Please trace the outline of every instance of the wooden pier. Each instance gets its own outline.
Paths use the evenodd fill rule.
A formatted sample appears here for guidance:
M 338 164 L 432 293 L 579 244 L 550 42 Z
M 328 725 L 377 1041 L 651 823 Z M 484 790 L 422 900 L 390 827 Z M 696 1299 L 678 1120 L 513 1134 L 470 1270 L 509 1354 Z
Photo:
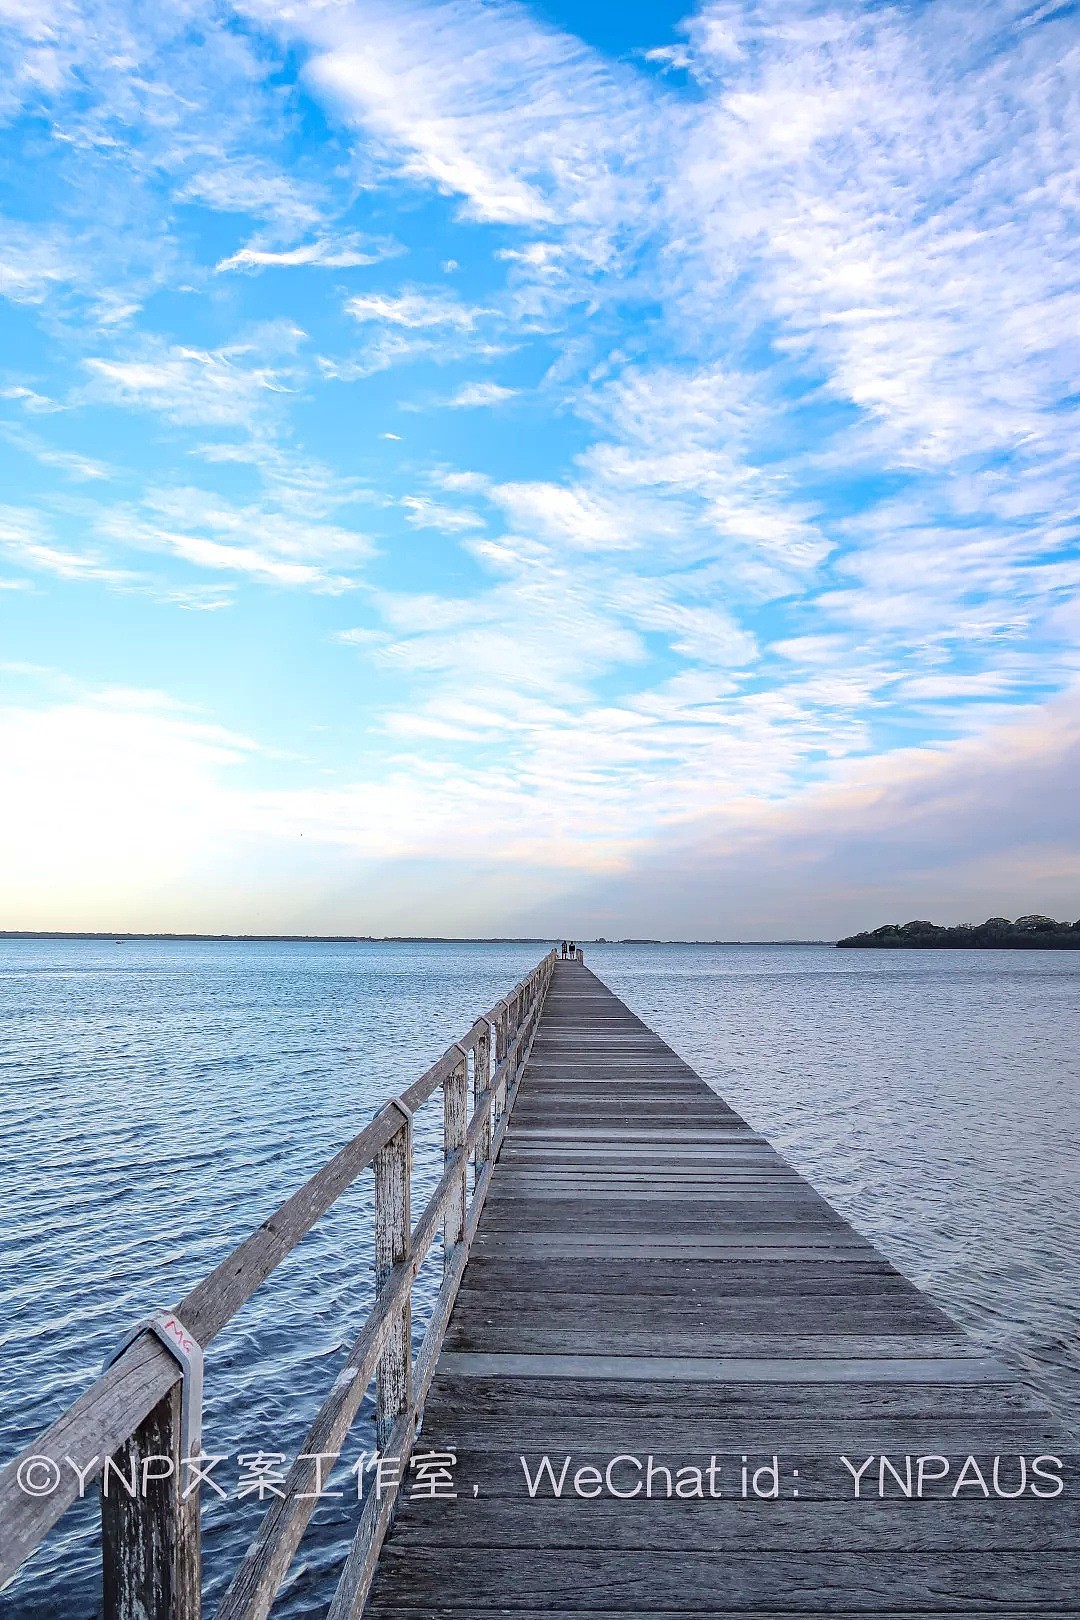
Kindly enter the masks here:
M 418 1447 L 457 1454 L 456 1500 L 405 1499 L 383 1553 L 366 1613 L 381 1620 L 454 1620 L 493 1613 L 531 1620 L 571 1614 L 605 1620 L 651 1617 L 942 1616 L 1080 1615 L 1080 1520 L 1066 1437 L 1005 1368 L 986 1357 L 584 966 L 559 963 L 447 1333 Z M 994 1497 L 993 1456 L 1002 1490 L 1016 1490 L 1019 1455 L 1063 1459 L 1066 1489 L 1055 1499 Z M 919 1457 L 950 1459 L 950 1476 L 916 1496 Z M 886 1470 L 886 1500 L 877 1497 L 882 1453 L 906 1480 L 905 1456 L 912 1458 L 912 1500 Z M 950 1496 L 967 1456 L 975 1455 L 992 1497 L 972 1483 Z M 776 1455 L 779 1499 L 755 1497 L 751 1479 L 771 1491 Z M 865 1469 L 858 1501 L 843 1456 Z M 552 1472 L 531 1492 L 546 1454 Z M 654 1497 L 644 1496 L 651 1456 Z
M 1080 1517 L 1071 1442 L 1010 1371 L 982 1353 L 577 959 L 550 955 L 179 1304 L 169 1320 L 199 1354 L 341 1193 L 369 1168 L 374 1173 L 375 1302 L 213 1619 L 265 1620 L 291 1565 L 328 1473 L 375 1379 L 379 1442 L 391 1466 L 383 1494 L 369 1489 L 329 1612 L 330 1620 L 458 1620 L 495 1613 L 521 1620 L 734 1617 L 929 1620 L 961 1615 L 1013 1620 L 1080 1615 Z M 75 1498 L 74 1482 L 37 1496 L 22 1483 L 50 1457 L 111 1458 L 120 1471 L 151 1452 L 176 1464 L 144 1497 L 113 1490 L 101 1513 L 104 1620 L 201 1620 L 199 1490 L 183 1490 L 194 1384 L 157 1327 L 131 1343 L 79 1401 L 0 1474 L 0 1581 L 15 1573 Z M 419 1217 L 410 1212 L 414 1113 L 442 1097 L 444 1173 Z M 442 1242 L 443 1282 L 423 1336 L 412 1333 L 411 1288 L 427 1254 Z

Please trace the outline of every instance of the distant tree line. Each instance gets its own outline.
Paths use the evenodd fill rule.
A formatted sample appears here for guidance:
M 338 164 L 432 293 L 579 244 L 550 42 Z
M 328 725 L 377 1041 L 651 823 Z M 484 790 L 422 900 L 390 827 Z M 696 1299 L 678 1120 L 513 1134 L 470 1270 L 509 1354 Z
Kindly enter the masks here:
M 889 924 L 842 939 L 837 942 L 838 948 L 973 948 L 1080 949 L 1080 920 L 1070 925 L 1036 913 L 1013 920 L 1001 917 L 988 918 L 984 923 L 941 926 L 925 920 L 916 920 L 901 924 Z

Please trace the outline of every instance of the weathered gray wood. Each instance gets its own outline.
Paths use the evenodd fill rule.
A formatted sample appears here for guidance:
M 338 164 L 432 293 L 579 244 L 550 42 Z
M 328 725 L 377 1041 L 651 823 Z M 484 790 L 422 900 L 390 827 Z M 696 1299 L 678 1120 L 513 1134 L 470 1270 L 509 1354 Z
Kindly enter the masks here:
M 444 1082 L 444 1163 L 464 1147 L 467 1125 L 468 1108 L 467 1099 L 467 1067 L 464 1057 Z M 463 1161 L 452 1198 L 447 1205 L 444 1226 L 444 1267 L 450 1267 L 454 1247 L 461 1242 L 464 1234 L 468 1193 L 466 1165 Z
M 479 1560 L 485 1547 L 609 1548 L 615 1551 L 653 1549 L 689 1553 L 715 1553 L 718 1547 L 744 1551 L 800 1551 L 810 1545 L 842 1556 L 861 1551 L 1002 1550 L 1025 1551 L 1036 1545 L 1044 1551 L 1068 1552 L 1080 1542 L 1080 1506 L 1066 1498 L 1050 1505 L 1030 1499 L 1015 1502 L 1006 1515 L 990 1502 L 877 1501 L 865 1514 L 854 1514 L 847 1500 L 777 1500 L 764 1515 L 756 1503 L 740 1501 L 598 1500 L 531 1500 L 517 1496 L 471 1496 L 470 1477 L 461 1476 L 457 1500 L 422 1505 L 400 1520 L 394 1539 L 395 1552 L 404 1556 L 412 1546 L 476 1548 Z
M 1077 1575 L 1076 1502 L 853 1502 L 839 1454 L 946 1450 L 955 1457 L 1054 1453 L 1074 1466 L 1057 1425 L 1004 1366 L 980 1351 L 579 964 L 559 963 L 462 1284 L 425 1412 L 425 1441 L 458 1451 L 460 1495 L 455 1503 L 405 1503 L 374 1579 L 366 1612 L 374 1620 L 448 1620 L 471 1613 L 629 1620 L 630 1615 L 723 1617 L 952 1615 L 1054 1617 L 1080 1611 L 1072 1599 Z M 736 1469 L 747 1448 L 799 1468 L 801 1500 L 691 1502 L 531 1501 L 516 1470 L 522 1452 L 567 1454 L 590 1467 L 626 1450 L 699 1465 L 708 1457 Z
M 972 1354 L 966 1357 L 888 1356 L 855 1357 L 764 1354 L 739 1357 L 702 1357 L 675 1355 L 599 1355 L 522 1352 L 462 1352 L 446 1350 L 441 1365 L 454 1377 L 592 1378 L 598 1380 L 694 1380 L 724 1384 L 739 1382 L 766 1384 L 777 1382 L 878 1382 L 945 1383 L 993 1380 L 1007 1382 L 1014 1376 L 997 1360 Z
M 72 1470 L 63 1470 L 59 1487 L 48 1496 L 34 1497 L 19 1489 L 18 1467 L 31 1454 L 55 1458 L 70 1454 L 81 1461 L 113 1455 L 177 1382 L 177 1364 L 160 1343 L 148 1334 L 132 1345 L 78 1401 L 0 1473 L 0 1522 L 4 1532 L 0 1548 L 0 1583 L 16 1570 L 78 1496 L 78 1481 Z M 399 1116 L 392 1110 L 385 1109 L 183 1299 L 176 1312 L 202 1346 L 206 1346 L 331 1205 L 372 1161 L 397 1128 Z M 424 1077 L 423 1085 L 441 1072 L 438 1064 Z
M 677 1610 L 654 1608 L 648 1610 L 649 1620 L 685 1620 L 688 1613 L 706 1613 L 709 1620 L 746 1620 L 747 1613 L 752 1613 L 756 1620 L 820 1620 L 821 1610 L 802 1607 L 733 1609 L 719 1600 L 710 1604 L 707 1610 Z M 980 1611 L 920 1607 L 916 1610 L 850 1608 L 845 1605 L 828 1609 L 828 1620 L 864 1620 L 869 1612 L 878 1620 L 954 1620 L 958 1612 L 976 1616 Z M 396 1620 L 461 1620 L 462 1608 L 438 1602 L 425 1602 L 422 1607 L 394 1606 L 392 1610 L 372 1609 L 371 1614 L 393 1613 Z M 605 1607 L 604 1609 L 578 1609 L 574 1611 L 580 1620 L 638 1620 L 643 1610 Z M 515 1620 L 560 1620 L 564 1611 L 558 1608 L 515 1607 L 501 1612 L 513 1614 Z M 993 1609 L 994 1620 L 1045 1620 L 1047 1611 L 1036 1611 L 1028 1607 L 1006 1607 Z M 1052 1612 L 1055 1617 L 1080 1615 L 1080 1604 L 1067 1604 L 1055 1606 Z M 476 1613 L 488 1612 L 476 1604 Z
M 114 1454 L 178 1382 L 178 1365 L 157 1339 L 145 1334 L 79 1399 L 0 1473 L 0 1586 L 18 1569 L 79 1494 L 78 1478 L 72 1469 L 61 1469 L 59 1485 L 49 1496 L 35 1497 L 20 1489 L 17 1472 L 26 1459 L 36 1455 L 58 1460 L 70 1454 L 81 1466 Z M 92 1468 L 86 1479 L 92 1480 L 99 1470 Z
M 618 1610 L 653 1616 L 677 1598 L 681 1613 L 714 1616 L 721 1599 L 730 1610 L 754 1613 L 762 1609 L 834 1616 L 838 1608 L 872 1615 L 904 1605 L 917 1610 L 945 1608 L 949 1613 L 983 1617 L 1019 1608 L 1039 1617 L 1079 1611 L 1075 1594 L 1080 1558 L 1075 1552 L 995 1550 L 991 1559 L 983 1548 L 926 1552 L 865 1550 L 841 1559 L 832 1552 L 706 1551 L 623 1550 L 614 1556 L 605 1548 L 489 1548 L 485 1554 L 483 1580 L 478 1582 L 475 1548 L 409 1546 L 399 1553 L 393 1543 L 386 1547 L 373 1615 L 419 1608 L 437 1592 L 439 1607 L 466 1613 L 497 1612 L 513 1614 L 542 1604 L 562 1614 Z
M 780 1412 L 758 1396 L 757 1408 L 750 1416 L 701 1413 L 687 1417 L 669 1392 L 661 1410 L 658 1402 L 637 1411 L 609 1414 L 605 1400 L 601 1417 L 577 1406 L 560 1412 L 522 1410 L 515 1415 L 514 1450 L 506 1452 L 507 1436 L 502 1418 L 475 1410 L 472 1402 L 455 1410 L 440 1402 L 425 1414 L 425 1434 L 432 1442 L 452 1439 L 473 1457 L 498 1458 L 513 1483 L 522 1485 L 518 1453 L 568 1452 L 581 1455 L 583 1432 L 595 1456 L 614 1457 L 624 1449 L 640 1455 L 656 1449 L 658 1417 L 665 1417 L 665 1455 L 754 1452 L 764 1455 L 778 1450 L 796 1456 L 828 1455 L 835 1467 L 839 1455 L 906 1454 L 1000 1455 L 1006 1461 L 1027 1447 L 1043 1452 L 1062 1445 L 1061 1426 L 1047 1413 L 1039 1420 L 1029 1411 L 941 1416 L 922 1412 L 856 1417 L 833 1401 Z
M 446 1135 L 443 1174 L 413 1232 L 406 1259 L 387 1270 L 375 1307 L 311 1427 L 283 1487 L 283 1498 L 273 1502 L 215 1615 L 215 1620 L 265 1620 L 316 1504 L 320 1481 L 325 1479 L 338 1456 L 392 1328 L 399 1323 L 414 1280 L 442 1222 L 444 1233 L 450 1223 L 458 1235 L 445 1252 L 444 1278 L 413 1370 L 409 1408 L 398 1419 L 382 1449 L 406 1461 L 422 1406 L 490 1182 L 493 1165 L 488 1162 L 470 1205 L 463 1203 L 468 1156 L 485 1127 L 487 1097 L 466 1124 L 467 1087 L 465 1063 L 462 1059 L 444 1084 Z M 343 1573 L 336 1601 L 340 1613 L 358 1613 L 367 1591 L 383 1537 L 393 1514 L 393 1494 L 367 1504 Z M 507 1127 L 502 1120 L 493 1146 L 497 1154 Z
M 407 1262 L 411 1241 L 412 1128 L 409 1119 L 403 1119 L 396 1135 L 375 1157 L 375 1270 L 377 1295 L 386 1288 L 395 1266 Z M 379 1447 L 384 1449 L 392 1431 L 411 1403 L 411 1290 L 395 1314 L 377 1370 L 376 1429 Z
M 313 1176 L 180 1303 L 177 1314 L 204 1348 L 355 1179 L 373 1163 L 376 1153 L 394 1136 L 400 1117 L 388 1106 L 322 1169 Z M 431 1094 L 439 1083 L 448 1060 L 444 1058 L 429 1073 Z
M 516 1434 L 518 1423 L 548 1416 L 560 1423 L 566 1416 L 587 1426 L 595 1419 L 600 1395 L 600 1420 L 632 1423 L 640 1416 L 666 1423 L 675 1407 L 686 1421 L 732 1420 L 749 1430 L 760 1421 L 784 1425 L 815 1420 L 893 1423 L 970 1421 L 975 1429 L 995 1420 L 1007 1422 L 1014 1417 L 1031 1423 L 1033 1436 L 1041 1434 L 1047 1421 L 1054 1422 L 1034 1397 L 1010 1375 L 1004 1382 L 898 1383 L 894 1382 L 834 1383 L 736 1381 L 719 1385 L 709 1380 L 608 1380 L 600 1391 L 596 1381 L 588 1378 L 454 1375 L 442 1364 L 427 1407 L 434 1423 L 455 1424 L 473 1418 L 500 1422 L 503 1434 Z
M 282 1488 L 282 1498 L 273 1500 L 242 1562 L 215 1613 L 214 1620 L 265 1620 L 315 1507 L 370 1383 L 392 1325 L 399 1319 L 404 1288 L 411 1285 L 411 1278 L 400 1275 L 384 1290 L 303 1441 Z
M 776 1256 L 767 1264 L 723 1257 L 709 1260 L 653 1259 L 645 1256 L 635 1259 L 507 1259 L 477 1251 L 472 1255 L 464 1294 L 523 1291 L 531 1296 L 567 1294 L 572 1297 L 605 1293 L 686 1297 L 772 1297 L 781 1292 L 828 1298 L 838 1293 L 858 1295 L 872 1278 L 874 1293 L 881 1298 L 896 1293 L 917 1300 L 925 1297 L 883 1257 L 870 1251 L 838 1266 L 826 1259 Z M 504 1172 L 504 1155 L 500 1153 L 500 1180 Z
M 474 1051 L 473 1091 L 474 1109 L 480 1109 L 482 1097 L 489 1087 L 491 1080 L 490 1068 L 491 1056 L 490 1034 L 484 1033 L 478 1037 Z M 485 1105 L 485 1122 L 477 1138 L 474 1155 L 475 1174 L 479 1175 L 491 1155 L 490 1105 Z M 496 1068 L 500 1076 L 499 1083 L 505 1084 L 506 1053 L 496 1054 Z
M 201 1609 L 201 1559 L 199 1490 L 185 1491 L 192 1478 L 181 1457 L 181 1385 L 178 1381 L 111 1458 L 101 1482 L 103 1620 L 199 1620 Z
M 390 1435 L 385 1449 L 406 1468 L 421 1414 L 421 1410 L 438 1363 L 441 1346 L 495 1170 L 496 1160 L 507 1130 L 520 1083 L 520 1077 L 507 1087 L 505 1114 L 496 1123 L 487 1159 L 478 1174 L 461 1244 L 456 1247 L 435 1302 L 413 1375 L 413 1401 Z M 397 1506 L 396 1496 L 389 1493 L 381 1500 L 367 1501 L 328 1613 L 327 1620 L 358 1620 L 365 1607 L 383 1543 Z M 488 1085 L 465 1136 L 468 1146 L 490 1122 L 486 1097 L 493 1093 L 494 1079 Z M 535 1018 L 518 1030 L 514 1046 L 521 1048 L 523 1071 L 535 1027 Z M 546 975 L 536 989 L 534 1005 L 539 1012 L 547 983 Z

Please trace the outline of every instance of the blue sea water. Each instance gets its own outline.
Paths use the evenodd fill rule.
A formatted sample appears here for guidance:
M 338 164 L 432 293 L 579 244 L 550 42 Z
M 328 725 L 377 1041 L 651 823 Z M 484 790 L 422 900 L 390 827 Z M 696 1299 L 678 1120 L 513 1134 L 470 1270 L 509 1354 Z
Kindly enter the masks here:
M 181 1296 L 540 958 L 538 945 L 0 941 L 0 1134 L 5 1145 L 0 1262 L 0 1405 L 4 1463 L 81 1393 L 131 1322 Z M 589 965 L 860 1228 L 990 1350 L 1005 1357 L 1069 1424 L 1080 1428 L 1080 1219 L 1075 1181 L 1080 1144 L 1079 953 L 841 952 L 822 946 L 596 946 L 586 948 Z M 372 1300 L 370 1177 L 349 1190 L 208 1350 L 205 1443 L 230 1459 L 254 1451 L 294 1454 Z M 0 1601 L 11 1620 L 99 1614 L 96 1504 L 92 1498 L 71 1512 Z M 344 1476 L 345 1498 L 319 1507 L 276 1614 L 301 1615 L 330 1592 L 356 1515 L 355 1482 Z M 235 1500 L 240 1465 L 232 1463 L 230 1501 L 209 1500 L 203 1515 L 208 1614 L 259 1522 L 257 1499 Z M 438 1172 L 438 1100 L 418 1118 L 416 1209 Z M 342 1455 L 351 1464 L 372 1440 L 366 1411 Z M 436 1286 L 434 1269 L 417 1284 L 420 1321 Z

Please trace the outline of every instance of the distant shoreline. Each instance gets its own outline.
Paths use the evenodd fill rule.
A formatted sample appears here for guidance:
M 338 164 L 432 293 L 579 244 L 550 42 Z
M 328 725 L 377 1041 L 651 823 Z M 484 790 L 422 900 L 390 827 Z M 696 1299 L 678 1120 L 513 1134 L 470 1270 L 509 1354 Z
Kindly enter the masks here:
M 120 942 L 159 941 L 266 943 L 392 943 L 503 944 L 540 945 L 554 943 L 548 936 L 378 936 L 267 934 L 219 934 L 166 932 L 138 933 L 122 931 L 0 930 L 0 939 L 113 941 Z M 665 946 L 673 945 L 747 947 L 778 946 L 834 945 L 834 941 L 821 939 L 747 940 L 670 940 L 630 938 L 579 940 L 582 947 L 616 945 Z
M 995 916 L 980 924 L 938 925 L 926 920 L 916 920 L 903 924 L 890 924 L 838 940 L 837 949 L 974 949 L 1065 950 L 1080 949 L 1080 922 L 1073 924 L 1058 921 L 1041 914 L 1030 914 L 1014 920 Z

